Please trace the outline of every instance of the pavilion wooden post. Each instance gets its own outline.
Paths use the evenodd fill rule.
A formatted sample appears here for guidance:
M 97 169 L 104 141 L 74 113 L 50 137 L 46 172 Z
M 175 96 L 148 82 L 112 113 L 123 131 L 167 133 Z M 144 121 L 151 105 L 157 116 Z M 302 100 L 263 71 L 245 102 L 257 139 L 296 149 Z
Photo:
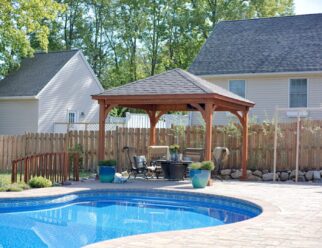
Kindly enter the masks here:
M 106 104 L 104 100 L 98 100 L 99 106 L 99 128 L 98 147 L 98 161 L 104 160 L 105 154 L 105 121 L 107 117 L 108 114 L 112 108 L 117 107 L 117 105 L 110 104 Z
M 149 115 L 150 121 L 150 139 L 149 144 L 151 145 L 155 145 L 156 143 L 156 126 L 157 122 L 155 116 L 156 111 L 155 113 L 155 111 L 151 111 L 151 114 Z
M 99 105 L 99 128 L 98 147 L 98 161 L 104 160 L 105 141 L 105 121 L 106 117 L 105 112 L 105 102 L 104 100 L 100 100 L 98 101 Z
M 148 115 L 149 115 L 150 123 L 150 138 L 149 142 L 150 146 L 156 144 L 156 126 L 160 118 L 165 112 L 166 111 L 162 111 L 156 112 L 158 111 L 149 110 L 151 111 L 147 111 Z
M 240 178 L 244 180 L 247 179 L 247 171 L 248 153 L 248 110 L 243 112 L 242 123 L 243 130 L 242 153 L 242 178 Z
M 208 161 L 212 160 L 212 128 L 213 112 L 214 108 L 212 103 L 206 103 L 205 107 L 204 116 L 205 121 L 206 125 L 205 140 L 205 151 L 204 160 Z

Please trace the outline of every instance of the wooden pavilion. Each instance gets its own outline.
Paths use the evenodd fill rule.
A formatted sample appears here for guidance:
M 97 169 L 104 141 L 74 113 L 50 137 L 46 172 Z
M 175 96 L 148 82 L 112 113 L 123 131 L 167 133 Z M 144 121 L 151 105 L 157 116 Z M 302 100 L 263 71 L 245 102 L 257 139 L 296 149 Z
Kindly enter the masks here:
M 170 111 L 200 111 L 206 124 L 205 143 L 205 149 L 204 160 L 212 160 L 212 135 L 213 111 L 228 111 L 237 116 L 243 128 L 242 157 L 242 177 L 246 178 L 247 174 L 248 146 L 248 112 L 250 108 L 254 106 L 254 103 L 231 92 L 198 77 L 190 73 L 180 69 L 173 69 L 157 75 L 153 76 L 111 89 L 97 95 L 91 97 L 99 102 L 99 136 L 98 159 L 103 161 L 105 146 L 105 121 L 110 110 L 116 107 L 125 107 L 145 110 L 149 116 L 150 120 L 150 145 L 156 145 L 156 125 L 160 117 L 164 114 Z

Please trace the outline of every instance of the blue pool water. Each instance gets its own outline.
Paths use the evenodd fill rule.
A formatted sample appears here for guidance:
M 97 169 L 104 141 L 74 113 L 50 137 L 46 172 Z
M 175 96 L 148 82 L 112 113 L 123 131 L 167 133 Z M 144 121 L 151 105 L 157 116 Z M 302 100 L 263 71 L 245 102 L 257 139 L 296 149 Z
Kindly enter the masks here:
M 237 199 L 223 197 L 198 194 L 181 193 L 158 191 L 117 190 L 113 191 L 97 191 L 85 192 L 56 197 L 18 200 L 0 200 L 0 247 L 80 247 L 92 243 L 125 236 L 156 232 L 197 228 L 221 225 L 245 220 L 259 215 L 262 211 L 257 205 Z

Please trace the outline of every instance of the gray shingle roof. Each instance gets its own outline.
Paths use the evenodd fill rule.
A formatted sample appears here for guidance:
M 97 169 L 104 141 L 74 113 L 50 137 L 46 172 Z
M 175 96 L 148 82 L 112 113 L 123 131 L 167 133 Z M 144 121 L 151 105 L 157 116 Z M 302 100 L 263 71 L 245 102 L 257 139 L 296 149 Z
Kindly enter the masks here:
M 0 97 L 21 96 L 33 96 L 37 95 L 52 78 L 78 51 L 76 49 L 71 51 L 58 52 L 42 53 L 36 53 L 33 58 L 27 58 L 22 61 L 20 68 L 16 71 L 8 75 L 7 77 L 0 81 Z
M 310 71 L 322 71 L 322 14 L 281 17 L 233 21 L 224 21 L 217 24 L 196 58 L 188 71 L 197 75 L 232 74 L 251 73 L 287 72 Z
M 120 96 L 155 95 L 159 95 L 200 94 L 216 94 L 220 95 L 248 103 L 252 103 L 252 102 L 216 85 L 211 83 L 192 74 L 186 71 L 177 68 L 172 70 L 140 80 L 130 83 L 105 91 L 98 95 L 105 96 Z

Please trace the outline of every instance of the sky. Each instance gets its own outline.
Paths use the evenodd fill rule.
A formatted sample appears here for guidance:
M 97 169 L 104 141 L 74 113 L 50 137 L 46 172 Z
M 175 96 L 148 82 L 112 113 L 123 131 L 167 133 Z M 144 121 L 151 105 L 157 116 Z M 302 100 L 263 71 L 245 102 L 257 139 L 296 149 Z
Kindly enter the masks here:
M 306 14 L 317 13 L 322 13 L 322 0 L 294 0 L 295 4 L 295 11 L 296 15 Z

